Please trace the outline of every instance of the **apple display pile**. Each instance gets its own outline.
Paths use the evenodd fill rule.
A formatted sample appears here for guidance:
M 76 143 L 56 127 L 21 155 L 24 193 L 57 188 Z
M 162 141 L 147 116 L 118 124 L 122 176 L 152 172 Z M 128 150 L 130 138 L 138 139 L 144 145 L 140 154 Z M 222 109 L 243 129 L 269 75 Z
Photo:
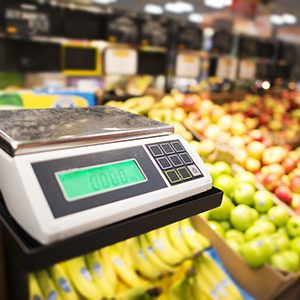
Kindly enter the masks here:
M 203 214 L 211 228 L 222 237 L 225 239 L 229 246 L 237 252 L 251 267 L 256 268 L 260 267 L 266 264 L 270 265 L 277 269 L 287 272 L 296 272 L 300 270 L 300 216 L 295 216 L 291 217 L 283 206 L 275 206 L 273 200 L 273 195 L 267 191 L 258 190 L 255 186 L 255 176 L 251 173 L 246 171 L 238 173 L 233 176 L 231 168 L 226 162 L 217 162 L 213 164 L 207 164 L 212 176 L 214 185 L 224 191 L 223 201 L 221 206 Z

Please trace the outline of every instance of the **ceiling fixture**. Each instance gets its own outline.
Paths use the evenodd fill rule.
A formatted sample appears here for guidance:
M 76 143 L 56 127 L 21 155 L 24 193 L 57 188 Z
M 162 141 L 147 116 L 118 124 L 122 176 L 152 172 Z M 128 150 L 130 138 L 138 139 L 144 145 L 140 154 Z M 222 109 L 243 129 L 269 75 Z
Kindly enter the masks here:
M 222 9 L 228 6 L 231 6 L 232 4 L 232 0 L 204 0 L 204 5 L 211 8 L 218 9 Z
M 189 15 L 188 18 L 190 22 L 199 23 L 203 22 L 203 16 L 201 14 L 197 13 L 193 13 Z
M 95 3 L 106 5 L 111 4 L 117 2 L 117 0 L 93 0 L 94 4 Z
M 270 16 L 270 22 L 275 25 L 283 25 L 284 23 L 283 17 L 280 15 L 274 14 Z
M 284 23 L 292 25 L 297 23 L 297 17 L 294 15 L 287 13 L 283 14 L 282 16 Z
M 146 4 L 144 8 L 144 11 L 151 14 L 159 15 L 163 13 L 163 9 L 160 5 L 149 3 L 150 4 Z
M 194 11 L 194 6 L 190 3 L 182 1 L 178 1 L 174 2 L 169 2 L 164 5 L 166 11 L 171 13 L 178 14 L 189 13 L 193 11 Z

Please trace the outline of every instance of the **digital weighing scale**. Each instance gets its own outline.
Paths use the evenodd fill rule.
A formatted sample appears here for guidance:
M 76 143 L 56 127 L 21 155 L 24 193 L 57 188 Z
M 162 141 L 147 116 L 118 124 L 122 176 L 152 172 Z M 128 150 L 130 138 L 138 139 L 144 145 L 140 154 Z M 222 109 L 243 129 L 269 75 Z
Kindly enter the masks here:
M 168 125 L 110 107 L 100 107 L 0 111 L 0 188 L 6 205 L 13 218 L 29 235 L 42 244 L 48 244 L 123 220 L 206 191 L 212 189 L 212 180 L 202 160 L 189 144 L 180 136 L 173 134 L 173 127 Z

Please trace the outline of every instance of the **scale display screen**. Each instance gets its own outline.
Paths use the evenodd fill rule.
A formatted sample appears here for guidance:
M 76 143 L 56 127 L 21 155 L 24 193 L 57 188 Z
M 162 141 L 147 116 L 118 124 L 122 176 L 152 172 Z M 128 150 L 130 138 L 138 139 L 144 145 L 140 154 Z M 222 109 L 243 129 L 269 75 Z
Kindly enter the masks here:
M 136 159 L 130 159 L 128 160 L 120 161 L 116 162 L 72 170 L 68 170 L 55 173 L 57 179 L 67 201 L 72 201 L 77 200 L 98 194 L 141 183 L 148 180 L 141 170 Z

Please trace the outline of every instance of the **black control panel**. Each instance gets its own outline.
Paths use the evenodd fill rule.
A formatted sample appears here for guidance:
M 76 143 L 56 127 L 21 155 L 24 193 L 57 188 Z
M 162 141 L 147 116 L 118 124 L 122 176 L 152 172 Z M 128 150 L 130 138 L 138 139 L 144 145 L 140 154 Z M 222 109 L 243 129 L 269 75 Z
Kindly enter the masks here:
M 171 185 L 173 185 L 191 180 L 198 178 L 203 177 L 202 173 L 198 168 L 179 140 L 175 140 L 173 141 L 151 144 L 146 145 L 149 151 L 159 167 L 160 168 Z

